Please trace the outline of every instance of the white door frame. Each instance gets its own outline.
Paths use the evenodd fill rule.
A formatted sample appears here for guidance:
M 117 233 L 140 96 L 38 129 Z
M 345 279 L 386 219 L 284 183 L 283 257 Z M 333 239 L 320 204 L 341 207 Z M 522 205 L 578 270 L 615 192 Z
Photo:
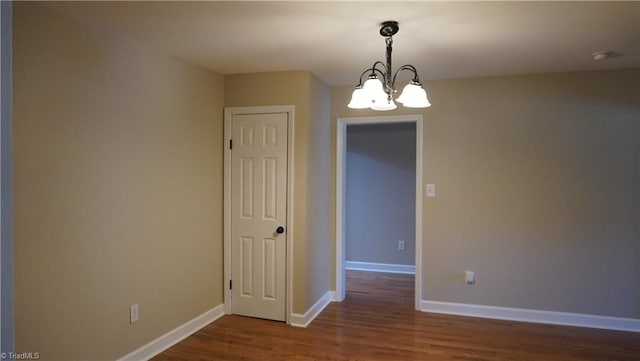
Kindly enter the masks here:
M 422 296 L 422 213 L 423 153 L 423 115 L 407 115 L 402 116 L 354 117 L 337 119 L 336 152 L 336 297 L 338 301 L 344 300 L 346 294 L 345 279 L 345 236 L 344 217 L 345 213 L 344 194 L 346 170 L 346 146 L 347 126 L 354 124 L 412 123 L 416 124 L 416 158 L 415 227 L 415 309 L 420 311 L 420 303 Z
M 1 272 L 0 281 L 0 351 L 5 353 L 14 351 L 15 343 L 14 294 L 13 218 L 12 199 L 13 195 L 12 172 L 12 124 L 13 120 L 12 101 L 12 20 L 13 7 L 11 2 L 1 1 L 0 6 L 0 35 L 2 46 L 0 52 L 0 74 L 1 82 L 0 97 L 0 112 L 1 116 L 0 129 L 0 252 L 0 268 Z
M 231 301 L 231 294 L 229 286 L 231 278 L 231 264 L 232 260 L 231 253 L 231 156 L 230 143 L 232 131 L 232 119 L 235 114 L 257 114 L 288 113 L 287 138 L 287 198 L 286 202 L 287 212 L 286 218 L 287 222 L 286 241 L 286 265 L 285 269 L 286 277 L 285 304 L 286 302 L 285 322 L 290 325 L 293 300 L 293 282 L 292 278 L 294 225 L 293 220 L 293 207 L 294 141 L 294 105 L 279 105 L 277 106 L 231 107 L 224 108 L 224 212 L 223 241 L 224 249 L 223 253 L 224 271 L 224 310 L 226 314 L 232 314 Z

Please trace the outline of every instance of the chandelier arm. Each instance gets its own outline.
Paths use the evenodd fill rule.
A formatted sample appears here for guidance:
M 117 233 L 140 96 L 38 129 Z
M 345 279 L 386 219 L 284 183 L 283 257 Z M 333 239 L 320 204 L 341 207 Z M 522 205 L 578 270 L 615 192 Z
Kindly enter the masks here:
M 413 65 L 407 64 L 402 66 L 394 73 L 392 83 L 394 87 L 395 85 L 396 79 L 399 73 L 404 70 L 409 70 L 413 72 L 414 76 L 412 80 L 412 81 L 420 83 L 419 78 L 417 70 Z
M 373 71 L 372 72 L 373 75 L 374 73 L 374 69 L 379 71 L 380 72 L 384 75 L 384 72 L 385 74 L 387 68 L 383 62 L 381 61 L 376 61 L 369 70 Z M 378 70 L 376 67 L 378 65 L 384 70 Z
M 368 73 L 368 72 L 372 70 L 370 67 L 369 69 L 367 69 L 360 75 L 359 82 L 357 86 L 357 87 L 361 87 L 363 84 L 362 80 L 364 75 Z
M 384 80 L 386 68 L 384 64 L 380 61 L 376 61 L 372 66 L 373 67 L 365 69 L 363 72 L 360 76 L 359 80 L 358 87 L 363 85 L 363 81 L 362 80 L 365 74 L 369 73 L 370 71 L 370 75 L 375 75 L 377 71 L 383 78 Z M 379 65 L 384 69 L 384 71 L 377 68 L 375 67 Z
M 384 72 L 382 70 L 375 68 L 370 69 L 372 72 L 372 74 L 375 74 L 375 72 L 379 73 L 383 78 L 383 80 L 384 80 L 386 76 Z

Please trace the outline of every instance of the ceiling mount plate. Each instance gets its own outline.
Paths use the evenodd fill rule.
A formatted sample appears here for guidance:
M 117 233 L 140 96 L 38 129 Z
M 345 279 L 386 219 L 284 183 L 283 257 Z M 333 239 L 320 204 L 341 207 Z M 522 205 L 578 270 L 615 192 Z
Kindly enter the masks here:
M 385 37 L 390 37 L 394 35 L 398 32 L 399 28 L 398 23 L 397 21 L 385 21 L 380 24 L 381 28 L 380 29 L 380 35 L 384 36 Z

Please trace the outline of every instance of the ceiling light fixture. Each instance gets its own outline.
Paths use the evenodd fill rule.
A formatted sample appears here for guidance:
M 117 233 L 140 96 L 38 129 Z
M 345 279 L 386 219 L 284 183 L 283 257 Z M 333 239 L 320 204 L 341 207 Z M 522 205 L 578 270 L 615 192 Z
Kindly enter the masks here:
M 599 51 L 593 53 L 592 56 L 595 62 L 596 61 L 603 61 L 608 59 L 612 56 L 612 52 L 610 51 Z
M 402 66 L 392 74 L 391 62 L 392 44 L 392 36 L 396 34 L 399 29 L 398 22 L 394 21 L 386 21 L 381 24 L 380 33 L 385 38 L 386 46 L 386 64 L 380 61 L 376 61 L 371 68 L 365 70 L 361 75 L 358 84 L 352 94 L 352 97 L 348 107 L 354 109 L 362 109 L 369 108 L 382 111 L 397 109 L 393 97 L 396 92 L 395 83 L 397 75 L 402 71 L 406 70 L 413 72 L 413 78 L 404 88 L 401 95 L 395 100 L 406 107 L 415 108 L 425 108 L 431 106 L 427 98 L 426 92 L 420 82 L 416 68 L 412 65 L 407 64 Z M 363 78 L 368 73 L 369 75 L 363 85 Z

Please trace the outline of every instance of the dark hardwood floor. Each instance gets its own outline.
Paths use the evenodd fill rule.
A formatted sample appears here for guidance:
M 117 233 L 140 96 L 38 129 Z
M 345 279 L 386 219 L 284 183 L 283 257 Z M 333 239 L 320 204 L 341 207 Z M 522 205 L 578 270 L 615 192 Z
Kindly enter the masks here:
M 640 361 L 640 333 L 624 332 L 495 320 L 425 313 L 414 310 L 413 289 L 414 276 L 353 271 L 347 271 L 347 296 L 344 302 L 331 304 L 306 328 L 295 328 L 281 323 L 231 315 L 223 317 L 153 359 L 157 361 L 168 360 L 397 360 L 488 361 L 501 360 L 524 361 L 530 360 L 563 361 Z

